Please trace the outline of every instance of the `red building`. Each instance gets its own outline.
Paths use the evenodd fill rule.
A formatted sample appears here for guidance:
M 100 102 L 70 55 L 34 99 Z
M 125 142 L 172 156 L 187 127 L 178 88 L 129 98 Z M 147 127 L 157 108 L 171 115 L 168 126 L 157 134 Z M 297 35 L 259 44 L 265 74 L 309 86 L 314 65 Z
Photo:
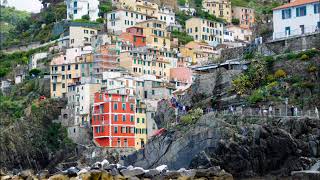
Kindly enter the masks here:
M 135 98 L 124 94 L 113 94 L 96 92 L 94 98 L 94 104 L 91 123 L 93 130 L 93 137 L 95 142 L 99 145 L 103 147 L 126 147 L 135 148 L 135 136 L 134 132 L 135 124 Z
M 134 46 L 135 47 L 141 47 L 146 46 L 146 38 L 144 34 L 143 36 L 143 28 L 139 27 L 131 27 L 126 29 L 126 32 L 121 33 L 119 36 L 121 38 L 132 43 Z

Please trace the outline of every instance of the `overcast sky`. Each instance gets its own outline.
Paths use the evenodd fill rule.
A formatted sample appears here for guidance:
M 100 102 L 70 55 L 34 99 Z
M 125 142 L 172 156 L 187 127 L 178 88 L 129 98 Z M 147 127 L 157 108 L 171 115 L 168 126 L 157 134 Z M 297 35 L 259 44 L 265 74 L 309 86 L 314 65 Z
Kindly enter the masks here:
M 42 5 L 39 0 L 7 0 L 8 2 L 8 6 L 13 6 L 17 9 L 20 10 L 24 10 L 30 12 L 36 12 L 34 13 L 40 12 L 40 10 L 42 6 Z M 1 2 L 4 0 L 0 0 Z

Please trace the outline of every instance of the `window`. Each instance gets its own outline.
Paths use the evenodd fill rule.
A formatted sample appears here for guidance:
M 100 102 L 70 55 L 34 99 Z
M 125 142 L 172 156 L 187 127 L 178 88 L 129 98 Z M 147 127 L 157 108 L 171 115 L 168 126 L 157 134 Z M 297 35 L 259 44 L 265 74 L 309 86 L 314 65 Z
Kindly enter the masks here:
M 285 29 L 285 33 L 286 35 L 290 35 L 292 33 L 290 31 L 290 27 L 286 27 Z
M 75 9 L 74 12 L 74 14 L 77 14 L 77 9 Z
M 118 127 L 114 127 L 114 133 L 118 133 Z
M 124 115 L 122 115 L 122 121 L 125 122 L 126 120 L 126 116 Z
M 53 91 L 56 91 L 56 84 L 53 84 Z
M 143 117 L 142 119 L 142 123 L 145 123 L 145 119 Z
M 122 105 L 122 110 L 126 110 L 126 104 L 124 102 Z
M 121 129 L 121 133 L 126 133 L 126 127 L 122 127 Z
M 134 122 L 134 116 L 130 116 L 130 122 Z
M 62 83 L 62 88 L 65 88 L 65 83 Z
M 141 122 L 140 121 L 140 118 L 137 118 L 137 123 Z
M 78 70 L 78 64 L 76 64 L 75 67 L 76 70 Z
M 291 9 L 286 9 L 282 10 L 282 19 L 287 19 L 291 18 Z
M 128 143 L 127 139 L 124 139 L 124 147 L 128 147 Z
M 68 70 L 72 69 L 71 68 L 70 64 L 69 66 L 68 64 Z
M 319 14 L 320 12 L 320 3 L 316 3 L 318 4 L 314 4 L 314 14 Z
M 152 95 L 155 95 L 155 91 L 153 89 L 152 91 Z
M 134 38 L 134 42 L 138 41 L 137 40 L 135 35 Z
M 306 14 L 306 6 L 304 6 L 296 8 L 296 16 L 299 17 L 307 15 Z
M 154 38 L 154 42 L 158 42 L 158 38 Z
M 130 104 L 130 110 L 133 111 L 134 107 L 134 105 L 132 104 Z
M 65 71 L 65 66 L 62 66 L 62 71 Z
M 118 115 L 114 115 L 114 121 L 117 122 L 118 120 Z

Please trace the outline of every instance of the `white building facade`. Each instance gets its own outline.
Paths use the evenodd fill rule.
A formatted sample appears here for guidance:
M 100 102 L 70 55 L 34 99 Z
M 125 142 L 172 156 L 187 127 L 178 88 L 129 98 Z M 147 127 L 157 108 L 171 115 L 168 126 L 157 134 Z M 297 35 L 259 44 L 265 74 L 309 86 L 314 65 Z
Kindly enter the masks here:
M 277 39 L 284 38 L 292 36 L 296 36 L 316 32 L 314 31 L 319 31 L 320 27 L 320 4 L 319 0 L 296 0 L 289 3 L 278 7 L 273 9 L 273 39 Z
M 160 7 L 158 13 L 158 20 L 166 22 L 166 26 L 173 25 L 175 25 L 175 14 L 173 10 L 173 9 L 166 7 Z
M 90 19 L 90 20 L 95 21 L 99 16 L 98 17 L 99 11 L 99 1 L 97 0 L 66 0 L 67 10 L 67 19 L 80 19 L 85 15 L 89 15 Z
M 136 23 L 141 22 L 147 20 L 147 15 L 145 14 L 140 13 L 125 9 L 120 9 L 111 12 L 107 14 L 107 24 L 108 32 L 119 34 L 126 31 L 126 27 L 127 28 L 134 26 Z

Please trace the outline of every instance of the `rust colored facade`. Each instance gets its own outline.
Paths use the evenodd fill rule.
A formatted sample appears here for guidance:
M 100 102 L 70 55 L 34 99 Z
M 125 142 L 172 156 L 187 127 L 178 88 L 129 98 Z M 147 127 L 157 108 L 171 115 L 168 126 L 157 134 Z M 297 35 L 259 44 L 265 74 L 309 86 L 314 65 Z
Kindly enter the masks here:
M 128 94 L 112 94 L 96 92 L 94 97 L 94 101 L 92 117 L 91 123 L 93 130 L 93 137 L 95 142 L 100 146 L 104 147 L 125 148 L 135 148 L 135 136 L 134 132 L 135 124 L 135 98 L 127 95 Z
M 118 36 L 124 40 L 128 41 L 133 44 L 134 47 L 141 47 L 146 46 L 146 38 L 144 34 L 143 36 L 143 28 L 137 27 L 131 27 L 126 29 L 126 30 L 127 31 L 122 33 Z

